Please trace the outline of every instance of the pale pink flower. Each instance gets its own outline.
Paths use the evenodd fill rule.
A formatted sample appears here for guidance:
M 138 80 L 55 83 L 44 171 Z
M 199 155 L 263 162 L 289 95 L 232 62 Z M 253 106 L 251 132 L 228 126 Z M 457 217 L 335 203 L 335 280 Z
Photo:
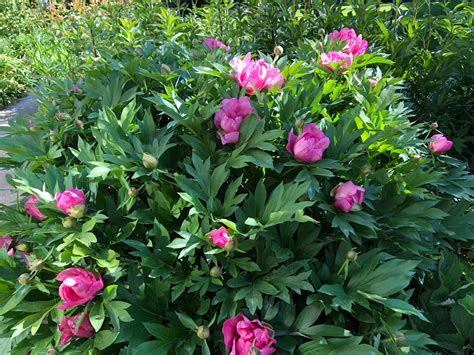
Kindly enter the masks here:
M 328 69 L 332 71 L 336 67 L 340 69 L 347 67 L 352 65 L 353 57 L 349 54 L 339 51 L 332 51 L 327 53 L 321 53 L 320 59 L 320 63 Z

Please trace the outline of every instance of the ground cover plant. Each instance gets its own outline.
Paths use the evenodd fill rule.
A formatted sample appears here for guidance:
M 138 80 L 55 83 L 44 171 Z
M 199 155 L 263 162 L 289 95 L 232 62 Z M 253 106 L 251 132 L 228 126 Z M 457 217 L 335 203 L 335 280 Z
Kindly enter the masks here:
M 67 78 L 51 80 L 41 91 L 39 113 L 12 121 L 0 139 L 0 149 L 7 153 L 0 163 L 15 170 L 9 181 L 18 194 L 17 204 L 0 208 L 0 289 L 1 345 L 13 354 L 98 353 L 137 354 L 259 354 L 466 354 L 472 351 L 474 322 L 472 260 L 474 179 L 463 161 L 450 155 L 457 148 L 450 135 L 431 122 L 412 122 L 403 80 L 390 69 L 394 59 L 357 30 L 336 24 L 288 49 L 283 45 L 251 50 L 256 42 L 237 42 L 223 11 L 222 37 L 196 22 L 198 13 L 220 13 L 230 2 L 199 10 L 185 18 L 176 11 L 157 6 L 147 13 L 147 4 L 136 3 L 143 16 L 113 20 L 88 22 L 99 34 L 91 57 L 83 59 L 79 71 Z M 81 20 L 92 20 L 88 13 Z

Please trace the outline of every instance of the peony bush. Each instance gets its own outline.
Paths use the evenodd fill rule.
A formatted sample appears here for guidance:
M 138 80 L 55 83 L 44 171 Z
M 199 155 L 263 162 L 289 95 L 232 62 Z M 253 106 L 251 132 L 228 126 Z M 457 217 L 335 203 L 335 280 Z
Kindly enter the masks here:
M 309 58 L 286 57 L 278 47 L 271 56 L 227 47 L 225 39 L 204 38 L 202 43 L 173 39 L 153 44 L 146 39 L 121 43 L 119 51 L 101 49 L 100 56 L 80 78 L 59 80 L 44 88 L 39 113 L 10 123 L 0 141 L 0 148 L 8 153 L 1 165 L 15 168 L 9 182 L 18 195 L 18 203 L 0 209 L 1 250 L 0 303 L 3 345 L 14 354 L 74 353 L 165 354 L 389 354 L 469 351 L 473 343 L 472 271 L 469 260 L 474 236 L 474 177 L 467 172 L 464 163 L 448 155 L 453 143 L 429 123 L 410 123 L 400 80 L 382 72 L 376 65 L 393 63 L 352 29 L 344 28 L 327 34 L 322 47 L 309 40 L 299 45 Z

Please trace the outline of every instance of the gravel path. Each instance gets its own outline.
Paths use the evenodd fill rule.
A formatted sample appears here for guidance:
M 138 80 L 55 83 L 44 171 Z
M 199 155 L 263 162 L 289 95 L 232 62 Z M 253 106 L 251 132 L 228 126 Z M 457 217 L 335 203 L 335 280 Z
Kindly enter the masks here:
M 32 93 L 24 98 L 21 99 L 14 105 L 6 107 L 5 109 L 0 111 L 0 126 L 4 126 L 8 125 L 8 120 L 14 119 L 18 116 L 26 115 L 31 114 L 36 112 L 38 108 L 38 104 L 36 98 Z M 0 169 L 0 204 L 9 204 L 13 203 L 16 199 L 16 195 L 10 190 L 10 187 L 7 183 L 5 178 L 9 171 Z M 0 156 L 4 155 L 4 151 L 0 151 Z

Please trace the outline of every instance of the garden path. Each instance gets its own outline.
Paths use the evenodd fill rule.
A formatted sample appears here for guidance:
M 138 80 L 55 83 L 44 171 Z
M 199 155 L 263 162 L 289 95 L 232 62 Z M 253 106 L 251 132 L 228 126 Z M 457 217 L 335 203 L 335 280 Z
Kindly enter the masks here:
M 18 100 L 16 104 L 7 107 L 3 110 L 0 110 L 0 126 L 4 126 L 8 125 L 8 121 L 15 118 L 19 116 L 35 113 L 38 108 L 38 104 L 36 98 L 33 94 L 29 94 L 29 95 L 22 99 Z M 6 176 L 9 171 L 7 170 L 0 169 L 0 204 L 10 204 L 14 202 L 16 198 L 6 181 Z M 0 156 L 4 156 L 4 152 L 0 150 Z

